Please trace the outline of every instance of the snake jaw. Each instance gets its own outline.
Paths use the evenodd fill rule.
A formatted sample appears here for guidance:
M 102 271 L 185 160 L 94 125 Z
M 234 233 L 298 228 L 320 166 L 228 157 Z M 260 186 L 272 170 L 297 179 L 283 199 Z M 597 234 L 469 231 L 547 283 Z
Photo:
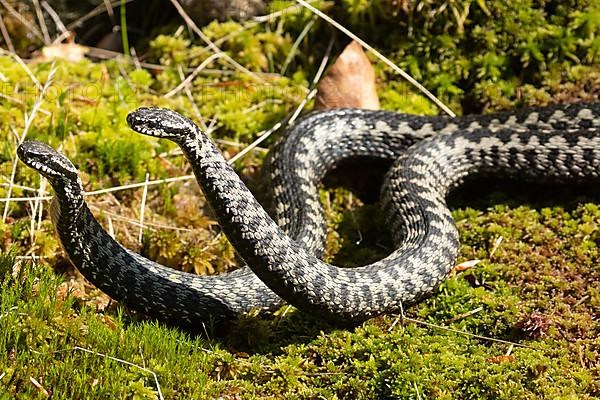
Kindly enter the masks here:
M 131 113 L 127 116 L 127 121 L 130 128 L 139 133 L 150 136 L 169 139 L 176 142 L 182 142 L 190 138 L 190 136 L 196 136 L 200 131 L 196 124 L 187 118 L 172 110 L 163 108 L 151 107 L 142 107 Z
M 71 181 L 78 181 L 78 171 L 68 158 L 51 147 L 43 143 L 31 140 L 23 142 L 17 149 L 18 156 L 23 163 L 35 170 L 48 179 L 52 181 L 63 179 Z

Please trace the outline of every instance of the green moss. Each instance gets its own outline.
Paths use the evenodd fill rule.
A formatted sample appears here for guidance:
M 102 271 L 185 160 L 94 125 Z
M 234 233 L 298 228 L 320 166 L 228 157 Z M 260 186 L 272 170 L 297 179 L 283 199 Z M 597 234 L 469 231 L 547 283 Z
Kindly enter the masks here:
M 333 326 L 287 306 L 270 316 L 250 313 L 224 329 L 207 325 L 198 336 L 149 320 L 106 299 L 68 266 L 54 235 L 45 202 L 42 222 L 31 242 L 31 206 L 25 202 L 11 202 L 6 222 L 0 224 L 0 332 L 0 387 L 3 398 L 30 398 L 42 395 L 30 379 L 34 378 L 55 398 L 156 398 L 158 388 L 151 374 L 96 353 L 132 362 L 156 373 L 164 398 L 452 398 L 479 399 L 596 398 L 600 396 L 600 299 L 599 240 L 600 208 L 584 197 L 552 203 L 494 192 L 460 199 L 453 212 L 461 234 L 460 262 L 478 259 L 480 263 L 466 271 L 453 273 L 431 297 L 405 311 L 409 320 L 387 315 L 353 326 Z M 598 82 L 598 1 L 494 2 L 488 1 L 421 2 L 351 1 L 323 5 L 327 11 L 377 47 L 458 110 L 466 112 L 579 99 L 595 99 Z M 189 167 L 171 144 L 132 134 L 125 124 L 125 114 L 143 104 L 170 107 L 199 118 L 184 89 L 167 99 L 165 94 L 212 54 L 201 44 L 184 36 L 159 36 L 150 43 L 149 59 L 167 66 L 161 71 L 139 70 L 123 61 L 58 63 L 54 83 L 27 135 L 61 148 L 78 165 L 87 191 L 151 179 L 189 174 Z M 257 75 L 252 78 L 219 57 L 189 83 L 194 103 L 215 138 L 230 138 L 244 145 L 279 121 L 303 99 L 325 49 L 321 39 L 332 32 L 319 20 L 291 57 L 292 43 L 312 16 L 302 9 L 267 24 L 214 23 L 202 28 L 228 54 Z M 138 243 L 142 188 L 86 198 L 102 224 L 113 229 L 119 242 L 167 265 L 200 273 L 225 272 L 238 263 L 231 246 L 219 231 L 195 184 L 176 183 L 148 187 L 143 238 Z M 350 267 L 378 259 L 393 249 L 377 204 L 364 204 L 347 190 L 335 188 L 321 191 L 329 225 L 327 259 Z M 26 72 L 9 57 L 0 57 L 6 98 L 0 106 L 0 175 L 7 179 L 12 172 L 17 135 L 24 131 L 23 113 L 30 110 L 38 93 Z M 434 115 L 438 110 L 377 61 L 378 89 L 384 109 Z M 238 161 L 236 167 L 253 186 L 262 153 Z M 18 164 L 15 182 L 36 189 L 41 185 L 38 174 Z M 28 65 L 43 84 L 50 73 L 50 63 Z M 39 266 L 17 257 L 33 254 L 45 257 Z M 33 195 L 28 189 L 14 186 L 12 196 Z M 477 335 L 513 342 L 515 346 L 472 336 Z M 222 148 L 230 155 L 240 147 L 227 145 Z M 286 60 L 291 60 L 284 76 L 279 74 Z M 0 199 L 8 193 L 2 185 Z

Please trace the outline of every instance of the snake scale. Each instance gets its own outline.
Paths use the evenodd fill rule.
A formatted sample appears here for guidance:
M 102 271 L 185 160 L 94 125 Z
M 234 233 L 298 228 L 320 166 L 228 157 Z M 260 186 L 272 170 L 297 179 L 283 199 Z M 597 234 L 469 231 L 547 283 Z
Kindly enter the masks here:
M 514 112 L 456 118 L 415 116 L 391 112 L 348 109 L 313 113 L 296 123 L 270 153 L 265 166 L 272 198 L 271 217 L 255 199 L 209 139 L 192 121 L 171 110 L 141 107 L 126 118 L 131 128 L 143 134 L 171 140 L 180 146 L 228 238 L 251 269 L 245 267 L 227 274 L 207 277 L 188 274 L 162 266 L 124 248 L 107 234 L 94 218 L 84 202 L 82 185 L 76 169 L 65 156 L 39 142 L 25 141 L 18 149 L 19 159 L 48 178 L 56 194 L 52 209 L 52 218 L 65 251 L 84 276 L 109 295 L 142 312 L 182 325 L 195 325 L 211 318 L 228 319 L 254 308 L 273 309 L 281 305 L 283 299 L 305 311 L 333 320 L 361 320 L 383 313 L 395 311 L 428 295 L 444 280 L 454 263 L 458 249 L 458 235 L 445 201 L 446 194 L 467 176 L 482 173 L 494 176 L 514 175 L 520 179 L 587 180 L 600 176 L 600 102 L 522 109 Z M 372 157 L 395 161 L 386 176 L 381 195 L 381 203 L 393 234 L 395 249 L 388 257 L 363 267 L 347 269 L 327 264 L 319 259 L 324 247 L 325 227 L 318 195 L 319 184 L 324 175 L 341 161 L 357 157 Z

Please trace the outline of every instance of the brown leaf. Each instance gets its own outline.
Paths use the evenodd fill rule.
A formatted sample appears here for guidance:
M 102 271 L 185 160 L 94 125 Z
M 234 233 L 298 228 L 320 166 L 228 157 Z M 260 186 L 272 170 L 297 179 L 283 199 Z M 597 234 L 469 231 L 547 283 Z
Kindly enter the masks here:
M 374 69 L 359 43 L 352 41 L 344 50 L 333 65 L 319 83 L 315 106 L 315 109 L 356 108 L 372 109 L 376 110 L 380 108 L 379 100 L 376 92 L 375 75 Z
M 506 362 L 514 362 L 516 358 L 512 355 L 499 355 L 501 356 L 496 356 L 488 358 L 485 359 L 486 362 L 491 363 L 500 364 Z

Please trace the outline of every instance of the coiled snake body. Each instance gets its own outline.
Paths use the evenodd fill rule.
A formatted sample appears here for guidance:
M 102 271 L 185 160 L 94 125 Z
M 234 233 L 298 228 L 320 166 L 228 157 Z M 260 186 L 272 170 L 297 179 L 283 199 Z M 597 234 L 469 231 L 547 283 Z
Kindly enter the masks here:
M 246 268 L 216 277 L 200 277 L 166 268 L 124 248 L 111 238 L 94 219 L 83 201 L 82 188 L 75 169 L 67 159 L 49 147 L 36 142 L 26 142 L 18 149 L 21 160 L 47 177 L 55 190 L 57 200 L 53 218 L 63 247 L 83 274 L 108 294 L 143 312 L 182 324 L 196 324 L 209 318 L 229 318 L 253 308 L 271 309 L 281 304 L 281 297 L 299 308 L 327 318 L 361 320 L 381 313 L 394 311 L 431 293 L 450 271 L 458 251 L 458 235 L 445 201 L 445 194 L 467 176 L 474 173 L 511 174 L 528 179 L 580 180 L 598 177 L 600 173 L 600 139 L 595 132 L 600 126 L 600 104 L 594 103 L 519 110 L 515 113 L 455 118 L 412 116 L 383 111 L 339 110 L 310 115 L 296 124 L 270 154 L 267 164 L 274 205 L 271 219 L 209 140 L 190 120 L 170 110 L 151 108 L 139 109 L 128 116 L 128 124 L 139 133 L 173 140 L 181 147 L 229 239 L 256 275 Z M 346 269 L 330 265 L 320 260 L 325 234 L 322 211 L 318 199 L 318 184 L 325 173 L 343 159 L 366 156 L 396 160 L 386 177 L 381 199 L 396 245 L 394 252 L 384 259 L 360 268 Z

